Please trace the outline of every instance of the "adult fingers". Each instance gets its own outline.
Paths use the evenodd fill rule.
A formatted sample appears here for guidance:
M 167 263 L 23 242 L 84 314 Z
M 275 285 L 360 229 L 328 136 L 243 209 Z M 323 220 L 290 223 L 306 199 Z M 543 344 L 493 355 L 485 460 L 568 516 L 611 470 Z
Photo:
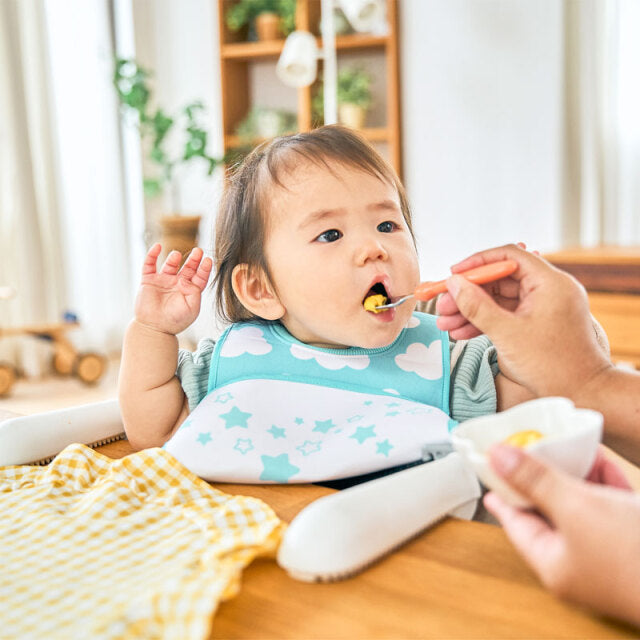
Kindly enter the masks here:
M 146 255 L 143 263 L 142 274 L 144 276 L 154 274 L 156 271 L 157 259 L 161 251 L 161 247 L 160 243 L 155 243 L 149 250 Z
M 557 555 L 561 541 L 558 534 L 547 521 L 535 512 L 519 510 L 507 504 L 494 492 L 489 492 L 484 497 L 483 502 L 489 512 L 493 514 L 500 522 L 509 538 L 519 552 L 525 559 L 538 573 L 545 574 L 547 565 L 552 562 Z
M 452 315 L 440 316 L 437 318 L 436 323 L 439 329 L 445 331 L 450 331 L 458 329 L 468 324 L 468 320 L 460 313 L 457 313 Z
M 504 279 L 506 280 L 491 284 L 496 286 L 484 285 L 482 288 L 489 293 L 496 303 L 502 307 L 511 310 L 515 310 L 520 302 L 519 294 L 520 284 L 510 279 Z M 436 303 L 436 314 L 442 316 L 453 316 L 459 314 L 459 308 L 453 296 L 448 291 L 439 297 Z
M 471 324 L 467 323 L 462 327 L 449 331 L 449 336 L 454 340 L 469 340 L 483 334 L 478 328 Z
M 519 262 L 521 257 L 527 254 L 527 250 L 514 244 L 509 244 L 477 252 L 457 263 L 451 266 L 451 273 L 457 273 L 489 263 L 507 259 L 514 259 Z
M 607 485 L 618 488 L 631 491 L 633 490 L 622 470 L 611 460 L 607 457 L 602 448 L 599 448 L 597 454 L 594 464 L 586 479 L 591 482 Z
M 463 277 L 458 275 L 453 275 L 447 281 L 447 286 L 461 314 L 467 318 L 469 322 L 482 332 L 489 335 L 500 335 L 500 327 L 513 320 L 513 316 L 510 312 L 503 309 L 481 288 L 471 283 Z
M 511 244 L 485 250 L 476 253 L 450 267 L 453 274 L 465 271 L 471 268 L 494 262 L 507 259 L 513 259 L 518 262 L 519 267 L 510 277 L 514 280 L 518 281 L 525 277 L 526 273 L 542 263 L 547 263 L 542 258 L 515 244 Z
M 499 475 L 503 477 L 514 490 L 533 503 L 535 507 L 553 522 L 561 522 L 575 501 L 579 486 L 576 480 L 560 472 L 525 453 L 522 449 L 499 444 L 491 448 L 489 453 L 491 465 Z

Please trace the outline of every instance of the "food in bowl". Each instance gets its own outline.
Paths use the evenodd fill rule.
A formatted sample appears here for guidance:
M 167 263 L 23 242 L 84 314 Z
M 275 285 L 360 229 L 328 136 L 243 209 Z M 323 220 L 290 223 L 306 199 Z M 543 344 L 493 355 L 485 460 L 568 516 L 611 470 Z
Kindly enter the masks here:
M 503 440 L 503 443 L 511 446 L 523 448 L 543 438 L 545 436 L 537 430 L 530 429 L 516 432 L 510 435 Z
M 526 445 L 529 454 L 576 477 L 585 477 L 593 466 L 602 434 L 603 417 L 600 413 L 586 409 L 577 409 L 569 399 L 556 397 L 538 399 L 523 403 L 503 412 L 472 419 L 459 424 L 450 431 L 453 447 L 472 467 L 484 486 L 494 490 L 508 503 L 521 508 L 527 508 L 532 505 L 522 496 L 513 490 L 493 469 L 489 460 L 489 451 L 496 444 L 504 443 L 507 438 L 525 431 L 536 431 L 543 436 Z

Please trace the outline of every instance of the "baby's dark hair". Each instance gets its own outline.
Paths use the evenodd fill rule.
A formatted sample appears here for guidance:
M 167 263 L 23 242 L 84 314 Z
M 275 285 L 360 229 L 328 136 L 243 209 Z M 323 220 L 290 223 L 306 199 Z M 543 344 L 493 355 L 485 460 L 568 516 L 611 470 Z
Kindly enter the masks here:
M 221 319 L 228 322 L 237 322 L 256 318 L 240 302 L 232 289 L 232 274 L 236 265 L 246 263 L 249 270 L 260 269 L 271 282 L 263 246 L 266 238 L 269 189 L 276 185 L 283 188 L 282 175 L 290 172 L 303 161 L 311 162 L 339 175 L 339 170 L 329 162 L 360 169 L 391 185 L 397 190 L 404 219 L 415 242 L 408 200 L 403 185 L 392 168 L 364 138 L 354 131 L 339 125 L 328 125 L 309 132 L 279 137 L 258 146 L 230 173 L 217 217 L 215 233 L 215 254 L 216 274 L 213 282 L 217 312 Z

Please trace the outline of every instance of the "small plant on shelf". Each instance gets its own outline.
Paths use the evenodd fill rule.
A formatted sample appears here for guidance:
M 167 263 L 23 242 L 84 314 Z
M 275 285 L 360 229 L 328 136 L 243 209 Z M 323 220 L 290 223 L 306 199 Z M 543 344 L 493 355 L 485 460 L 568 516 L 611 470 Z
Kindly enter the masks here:
M 338 118 L 341 123 L 356 129 L 361 129 L 364 125 L 366 114 L 372 103 L 371 78 L 370 74 L 363 69 L 356 67 L 344 67 L 338 71 L 337 84 Z M 316 125 L 324 122 L 324 84 L 320 82 L 312 99 L 312 119 Z
M 269 40 L 288 35 L 295 29 L 295 18 L 296 0 L 240 0 L 229 7 L 225 15 L 227 25 L 230 30 L 236 32 L 246 25 L 249 25 L 249 39 L 255 40 L 256 36 L 261 40 Z

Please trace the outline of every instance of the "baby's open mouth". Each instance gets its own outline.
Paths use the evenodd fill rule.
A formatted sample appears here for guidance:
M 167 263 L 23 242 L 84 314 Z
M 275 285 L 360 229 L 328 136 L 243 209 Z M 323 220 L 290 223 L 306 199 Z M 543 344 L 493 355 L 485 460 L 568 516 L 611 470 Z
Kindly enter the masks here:
M 376 307 L 383 305 L 387 302 L 388 298 L 387 292 L 383 284 L 379 282 L 374 285 L 368 292 L 363 301 L 364 310 L 376 313 L 381 313 Z

